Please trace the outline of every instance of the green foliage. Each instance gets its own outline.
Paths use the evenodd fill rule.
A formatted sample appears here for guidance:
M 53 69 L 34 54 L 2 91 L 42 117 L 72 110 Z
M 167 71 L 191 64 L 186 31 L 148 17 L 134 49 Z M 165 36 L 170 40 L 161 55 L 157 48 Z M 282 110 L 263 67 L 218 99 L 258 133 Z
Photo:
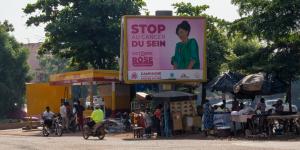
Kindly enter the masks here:
M 277 39 L 283 38 L 290 35 L 290 34 L 295 32 L 299 32 L 300 24 L 299 19 L 300 21 L 300 0 L 258 0 L 260 1 L 254 0 L 232 0 L 232 3 L 238 6 L 240 15 L 244 18 L 240 19 L 246 21 L 246 25 L 252 28 L 252 31 L 257 35 L 264 38 L 264 39 L 273 41 Z M 237 22 L 240 23 L 242 22 Z
M 220 72 L 223 62 L 224 64 L 227 60 L 225 56 L 229 54 L 227 50 L 228 48 L 228 44 L 226 34 L 226 30 L 229 23 L 221 19 L 205 14 L 203 12 L 210 7 L 208 5 L 194 6 L 193 7 L 191 3 L 187 3 L 181 2 L 182 3 L 177 3 L 173 4 L 176 14 L 180 16 L 202 16 L 206 18 L 207 24 L 206 32 L 207 40 L 207 59 L 208 80 L 212 80 L 215 77 L 220 74 Z
M 45 30 L 46 32 L 46 38 L 40 50 L 40 54 L 45 54 L 50 53 L 67 59 L 71 58 L 72 63 L 70 64 L 80 66 L 80 69 L 85 69 L 90 65 L 98 69 L 113 69 L 117 68 L 117 63 L 116 58 L 119 54 L 120 44 L 120 27 L 121 17 L 124 15 L 139 15 L 145 3 L 143 0 L 39 0 L 33 4 L 28 4 L 24 10 L 25 13 L 31 15 L 27 21 L 27 26 L 34 25 L 46 24 Z
M 269 54 L 270 52 L 270 48 L 254 48 L 249 51 L 250 52 L 244 53 L 244 54 L 237 57 L 236 57 L 228 63 L 229 69 L 229 70 L 242 73 L 243 74 L 250 74 L 260 72 L 271 72 L 270 62 L 271 62 Z M 252 47 L 247 47 L 250 48 Z
M 293 81 L 299 79 L 300 75 L 300 69 L 299 71 L 300 65 L 300 35 L 295 35 L 289 37 L 283 38 L 279 41 L 272 45 L 272 50 L 273 50 L 271 54 L 272 59 L 271 60 L 271 65 L 272 71 L 276 73 L 280 78 L 288 82 L 288 81 L 292 80 Z
M 0 20 L 0 25 L 3 30 L 7 32 L 11 32 L 14 31 L 13 25 L 11 24 L 6 20 L 5 20 L 2 24 Z
M 231 54 L 228 59 L 229 59 L 229 61 L 227 65 L 229 71 L 230 70 L 236 72 L 241 72 L 239 73 L 247 74 L 256 73 L 260 71 L 264 71 L 265 68 L 261 68 L 262 64 L 268 63 L 268 53 L 267 49 L 263 49 L 262 44 L 256 39 L 249 39 L 244 37 L 243 35 L 239 34 L 229 38 L 230 44 L 230 50 Z
M 300 52 L 300 43 L 299 45 L 300 37 L 300 0 L 262 0 L 258 1 L 254 0 L 232 0 L 232 3 L 239 6 L 239 13 L 244 17 L 236 21 L 232 29 L 233 33 L 236 31 L 246 34 L 251 32 L 253 33 L 248 35 L 255 35 L 267 42 L 267 46 L 261 50 L 256 52 L 253 56 L 249 58 L 245 57 L 242 61 L 250 61 L 252 62 L 257 61 L 258 66 L 265 72 L 270 73 L 275 73 L 277 76 L 288 84 L 286 99 L 289 103 L 289 107 L 291 112 L 291 87 L 292 81 L 298 79 L 300 76 L 300 58 L 299 60 Z M 265 59 L 257 59 L 263 56 Z M 264 53 L 265 55 L 260 55 L 260 53 Z
M 209 8 L 209 6 L 208 5 L 204 5 L 194 6 L 190 3 L 186 3 L 182 2 L 180 3 L 176 3 L 171 5 L 175 8 L 176 11 L 174 12 L 178 15 L 183 16 L 196 16 L 203 15 L 203 12 Z
M 3 22 L 5 23 L 0 23 L 0 75 L 1 73 L 0 80 L 0 115 L 2 116 L 21 107 L 24 102 L 25 86 L 25 82 L 29 80 L 29 78 L 27 75 L 29 68 L 26 62 L 28 53 L 28 51 L 24 48 L 18 43 L 17 43 L 15 39 L 8 34 L 9 31 L 12 31 L 13 27 L 7 22 Z
M 247 37 L 258 36 L 262 40 L 267 42 L 267 45 L 258 51 L 242 58 L 240 58 L 240 62 L 249 63 L 257 62 L 257 67 L 261 68 L 261 70 L 270 73 L 274 72 L 284 80 L 289 82 L 298 78 L 300 73 L 300 63 L 299 57 L 300 53 L 299 39 L 300 35 L 299 31 L 300 29 L 300 0 L 263 0 L 259 1 L 251 0 L 232 0 L 232 3 L 239 6 L 239 11 L 243 18 L 235 21 L 231 28 L 232 33 L 240 32 Z M 246 68 L 244 69 L 251 70 L 251 68 Z M 253 55 L 252 57 L 248 56 Z
M 258 50 L 260 46 L 258 41 L 256 40 L 245 40 L 241 38 L 235 38 L 234 40 L 232 52 L 233 50 L 234 54 L 236 54 L 237 57 L 241 56 L 245 54 L 253 52 Z

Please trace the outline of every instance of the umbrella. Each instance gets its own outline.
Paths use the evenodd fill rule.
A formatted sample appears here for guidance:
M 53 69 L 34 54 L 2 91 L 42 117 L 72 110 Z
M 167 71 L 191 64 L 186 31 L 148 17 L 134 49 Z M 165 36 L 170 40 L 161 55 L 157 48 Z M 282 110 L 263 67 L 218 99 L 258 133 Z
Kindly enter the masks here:
M 216 78 L 210 82 L 208 83 L 207 87 L 213 91 L 220 91 L 224 93 L 228 92 L 229 93 L 233 93 L 233 86 L 241 80 L 244 76 L 238 73 L 228 72 L 229 73 L 224 73 L 223 75 Z
M 136 92 L 136 98 L 139 100 L 149 100 L 150 99 L 150 95 L 144 92 Z
M 287 87 L 285 83 L 277 78 L 272 74 L 258 73 L 256 74 L 252 74 L 245 77 L 237 83 L 234 85 L 233 90 L 235 94 L 241 94 L 260 95 L 271 95 L 280 93 L 284 93 L 286 91 Z
M 237 99 L 252 99 L 256 96 L 251 93 L 235 93 L 233 89 L 234 85 L 235 85 L 241 80 L 245 77 L 245 76 L 239 73 L 233 72 L 226 72 L 228 73 L 224 73 L 223 75 L 216 78 L 210 82 L 208 83 L 207 87 L 213 91 L 220 91 L 224 93 L 230 93 L 234 95 Z
M 234 93 L 240 93 L 238 92 L 245 93 L 253 93 L 260 92 L 263 86 L 264 78 L 265 78 L 265 74 L 263 73 L 256 73 L 258 74 L 254 74 L 248 75 L 242 79 L 237 83 L 233 86 L 233 89 Z

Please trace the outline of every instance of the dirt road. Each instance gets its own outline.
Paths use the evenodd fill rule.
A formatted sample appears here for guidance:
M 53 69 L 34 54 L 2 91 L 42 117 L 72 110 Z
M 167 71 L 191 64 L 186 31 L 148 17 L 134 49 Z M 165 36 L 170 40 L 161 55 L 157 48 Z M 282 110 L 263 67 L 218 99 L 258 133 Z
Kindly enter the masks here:
M 70 150 L 95 150 L 93 149 L 102 150 L 140 150 L 144 149 L 149 150 L 214 150 L 300 150 L 300 140 L 282 141 L 260 141 L 238 140 L 224 140 L 211 138 L 207 139 L 188 138 L 174 139 L 148 140 L 132 140 L 131 134 L 119 135 L 108 135 L 105 139 L 101 141 L 96 138 L 92 138 L 89 140 L 85 140 L 78 134 L 76 135 L 68 134 L 61 137 L 50 136 L 50 137 L 41 137 L 39 131 L 31 132 L 23 132 L 19 130 L 11 130 L 7 131 L 0 131 L 0 150 L 15 150 L 19 149 L 26 150 Z

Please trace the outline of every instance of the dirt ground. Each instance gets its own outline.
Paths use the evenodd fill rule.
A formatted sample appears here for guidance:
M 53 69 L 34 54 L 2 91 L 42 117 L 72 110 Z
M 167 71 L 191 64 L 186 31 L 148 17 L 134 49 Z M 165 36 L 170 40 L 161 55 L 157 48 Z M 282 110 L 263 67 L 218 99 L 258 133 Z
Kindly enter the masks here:
M 16 129 L 12 130 L 0 130 L 0 150 L 5 149 L 13 150 L 17 149 L 28 150 L 38 150 L 43 149 L 50 150 L 54 149 L 59 150 L 77 149 L 88 150 L 100 149 L 107 150 L 140 150 L 144 149 L 149 150 L 216 150 L 300 150 L 300 138 L 290 137 L 279 137 L 272 139 L 265 139 L 255 140 L 240 138 L 226 138 L 204 137 L 200 135 L 186 135 L 169 138 L 145 140 L 134 140 L 132 133 L 114 134 L 108 134 L 103 141 L 93 137 L 88 140 L 84 140 L 81 135 L 81 133 L 71 134 L 65 134 L 61 137 L 57 137 L 53 135 L 46 137 L 41 137 L 41 131 L 37 130 L 31 131 L 23 131 L 20 129 Z

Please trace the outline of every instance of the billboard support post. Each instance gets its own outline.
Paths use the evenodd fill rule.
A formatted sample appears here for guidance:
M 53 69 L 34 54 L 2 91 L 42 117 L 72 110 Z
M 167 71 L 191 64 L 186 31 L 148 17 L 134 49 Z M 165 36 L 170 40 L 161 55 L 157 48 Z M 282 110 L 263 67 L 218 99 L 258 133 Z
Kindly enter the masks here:
M 155 12 L 155 16 L 173 16 L 173 12 L 172 11 L 164 10 L 159 10 Z M 174 85 L 172 84 L 159 84 L 159 91 L 163 91 L 172 90 L 174 89 Z

